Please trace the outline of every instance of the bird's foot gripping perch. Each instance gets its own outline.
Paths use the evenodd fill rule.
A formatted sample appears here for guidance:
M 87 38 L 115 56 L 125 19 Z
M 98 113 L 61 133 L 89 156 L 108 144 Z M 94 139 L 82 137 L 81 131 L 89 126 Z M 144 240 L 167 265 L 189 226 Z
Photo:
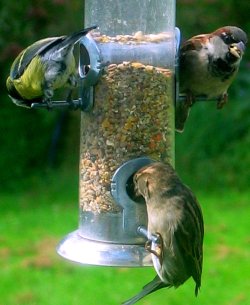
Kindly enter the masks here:
M 228 101 L 228 95 L 229 94 L 225 93 L 223 94 L 218 98 L 217 105 L 217 109 L 222 109 L 224 106 Z
M 33 103 L 31 104 L 31 108 L 47 108 L 47 110 L 51 110 L 55 108 L 67 108 L 71 110 L 75 110 L 79 108 L 81 108 L 81 101 L 80 99 L 76 100 L 73 100 L 72 96 L 73 94 L 73 89 L 71 89 L 69 90 L 65 101 L 53 101 L 52 99 L 54 94 L 52 89 L 50 88 L 52 87 L 48 87 L 45 92 L 45 96 L 41 104 L 41 105 Z M 75 88 L 77 83 L 76 81 Z M 73 79 L 72 77 L 72 81 L 73 83 Z
M 149 233 L 147 229 L 145 227 L 141 226 L 139 226 L 137 230 L 139 235 L 141 235 L 147 238 L 147 240 L 145 244 L 145 249 L 156 256 L 160 261 L 161 262 L 162 262 L 163 250 L 163 241 L 160 233 L 157 232 L 154 234 Z

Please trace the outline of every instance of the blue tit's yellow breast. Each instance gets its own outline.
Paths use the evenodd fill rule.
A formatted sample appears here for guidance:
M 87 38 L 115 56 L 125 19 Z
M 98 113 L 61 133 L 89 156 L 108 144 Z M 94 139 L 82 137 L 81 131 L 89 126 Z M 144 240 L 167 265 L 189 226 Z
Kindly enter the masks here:
M 41 59 L 39 56 L 35 56 L 26 68 L 24 72 L 19 79 L 15 79 L 13 82 L 16 89 L 23 98 L 28 100 L 42 96 L 43 96 L 43 87 L 45 75 L 45 68 L 42 63 Z

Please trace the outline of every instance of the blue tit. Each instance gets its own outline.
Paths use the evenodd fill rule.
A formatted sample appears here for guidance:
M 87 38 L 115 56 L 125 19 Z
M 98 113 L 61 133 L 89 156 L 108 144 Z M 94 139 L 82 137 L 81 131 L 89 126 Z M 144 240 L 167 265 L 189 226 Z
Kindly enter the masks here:
M 68 36 L 52 37 L 40 40 L 34 43 L 21 52 L 14 61 L 11 67 L 9 77 L 7 78 L 6 85 L 9 96 L 16 105 L 30 108 L 32 103 L 36 102 L 41 103 L 47 103 L 48 107 L 56 89 L 68 86 L 72 88 L 77 85 L 77 72 L 75 59 L 73 54 L 74 46 L 78 41 L 90 31 L 96 28 L 96 26 L 92 26 Z
M 122 304 L 125 305 L 132 305 L 147 295 L 165 287 L 178 287 L 186 282 L 191 276 L 195 283 L 195 295 L 197 295 L 201 285 L 201 281 L 203 254 L 203 246 L 204 226 L 201 208 L 194 194 L 180 179 L 171 165 L 167 163 L 155 162 L 142 168 L 135 174 L 133 179 L 135 188 L 135 193 L 142 196 L 145 200 L 147 209 L 148 218 L 147 239 L 146 248 L 151 254 L 154 267 L 157 274 L 151 282 L 144 286 L 141 292 Z

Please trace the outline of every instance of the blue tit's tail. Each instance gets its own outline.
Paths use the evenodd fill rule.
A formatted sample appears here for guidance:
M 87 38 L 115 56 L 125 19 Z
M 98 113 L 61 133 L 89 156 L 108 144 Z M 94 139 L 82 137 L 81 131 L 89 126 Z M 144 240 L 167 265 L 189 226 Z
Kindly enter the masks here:
M 162 282 L 158 275 L 154 278 L 154 279 L 143 287 L 142 291 L 130 299 L 122 303 L 122 305 L 130 305 L 134 304 L 141 299 L 147 295 L 153 293 L 153 292 L 165 287 L 169 287 L 171 286 L 167 284 Z

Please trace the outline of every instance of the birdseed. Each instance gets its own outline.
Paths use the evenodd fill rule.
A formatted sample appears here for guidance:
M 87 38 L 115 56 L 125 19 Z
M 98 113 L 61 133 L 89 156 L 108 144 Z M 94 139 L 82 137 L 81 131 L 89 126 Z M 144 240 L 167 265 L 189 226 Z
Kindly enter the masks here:
M 95 88 L 94 106 L 90 113 L 82 112 L 81 117 L 80 162 L 80 210 L 98 213 L 110 212 L 116 213 L 122 210 L 114 200 L 110 192 L 112 175 L 126 161 L 143 156 L 147 156 L 153 159 L 164 162 L 173 162 L 174 121 L 173 72 L 169 69 L 147 65 L 137 62 L 123 62 L 118 64 L 113 63 L 106 66 Z

